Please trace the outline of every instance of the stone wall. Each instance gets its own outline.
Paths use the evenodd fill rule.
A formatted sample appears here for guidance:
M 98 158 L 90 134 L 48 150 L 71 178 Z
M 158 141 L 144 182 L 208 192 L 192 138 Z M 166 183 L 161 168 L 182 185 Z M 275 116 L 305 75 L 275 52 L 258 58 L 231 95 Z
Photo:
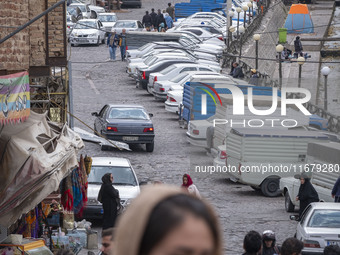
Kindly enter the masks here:
M 28 69 L 29 65 L 29 55 L 30 47 L 29 32 L 29 28 L 26 28 L 11 38 L 0 45 L 0 70 L 4 69 L 11 70 L 23 70 Z M 28 5 L 26 0 L 18 0 L 14 1 L 0 1 L 0 38 L 3 38 L 15 30 L 19 26 L 26 23 L 29 19 L 29 15 Z
M 277 1 L 272 1 L 270 6 L 271 10 L 267 12 L 260 26 L 254 33 L 261 33 L 261 38 L 258 43 L 259 53 L 259 58 L 276 59 L 276 46 L 278 42 L 278 28 L 284 27 L 285 20 L 287 16 L 287 11 L 281 0 Z M 266 74 L 272 77 L 274 73 L 276 65 L 276 62 L 272 61 L 258 60 L 259 65 L 258 70 L 261 74 Z M 243 45 L 243 55 L 251 57 L 255 57 L 255 43 L 252 37 Z M 255 59 L 247 59 L 245 58 L 241 60 L 251 67 L 255 69 Z
M 63 30 L 65 19 L 63 12 L 63 6 L 61 5 L 49 13 L 47 18 L 48 22 L 46 24 L 46 16 L 41 18 L 0 45 L 0 70 L 12 71 L 27 70 L 31 67 L 38 66 L 44 66 L 49 65 L 47 61 L 49 57 L 66 57 L 65 52 L 65 44 L 66 40 L 64 38 L 65 34 Z M 15 0 L 17 1 L 0 1 L 0 39 L 6 36 L 35 17 L 60 0 Z M 48 30 L 48 43 L 46 40 L 46 34 Z

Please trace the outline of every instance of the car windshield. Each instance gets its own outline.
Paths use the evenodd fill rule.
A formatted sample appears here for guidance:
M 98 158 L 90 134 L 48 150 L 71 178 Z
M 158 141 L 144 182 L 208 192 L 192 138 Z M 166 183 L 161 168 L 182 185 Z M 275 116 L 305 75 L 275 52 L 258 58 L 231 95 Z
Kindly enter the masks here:
M 92 165 L 90 175 L 89 173 L 88 179 L 88 183 L 91 184 L 101 184 L 102 182 L 101 178 L 102 178 L 105 173 L 112 173 L 112 174 L 114 178 L 113 184 L 116 185 L 126 185 L 137 186 L 137 182 L 135 177 L 130 167 L 106 166 L 100 166 Z
M 112 119 L 149 119 L 149 117 L 148 115 L 143 109 L 139 108 L 129 108 L 125 107 L 127 108 L 111 108 L 109 115 L 109 118 Z
M 170 72 L 175 69 L 176 69 L 176 66 L 172 65 L 164 69 L 159 73 L 163 75 L 164 75 Z
M 150 63 L 155 59 L 157 58 L 153 55 L 152 55 L 148 57 L 144 60 L 144 64 L 146 65 L 150 65 L 148 64 Z
M 136 22 L 130 21 L 117 21 L 117 22 L 114 26 L 114 27 L 119 28 L 137 28 L 137 26 Z
M 117 21 L 117 17 L 114 15 L 99 15 L 98 19 L 102 22 L 113 22 Z
M 309 221 L 307 226 L 309 227 L 316 228 L 340 228 L 340 210 L 327 209 L 319 210 L 321 209 L 316 209 L 313 213 Z
M 148 44 L 145 44 L 137 49 L 139 50 L 137 51 L 142 51 L 147 48 L 152 44 L 150 43 L 146 43 Z
M 83 5 L 73 5 L 69 7 L 80 7 L 78 8 L 82 11 L 80 12 L 86 12 L 86 7 Z
M 185 79 L 183 78 L 189 75 L 186 73 L 182 73 L 182 74 L 177 76 L 170 80 L 171 82 L 178 83 L 183 79 Z
M 96 26 L 95 22 L 91 21 L 87 21 L 81 20 L 83 21 L 78 22 L 75 27 L 75 29 L 92 29 L 96 28 Z
M 76 7 L 69 6 L 68 8 L 67 6 L 67 12 L 71 15 L 77 15 Z

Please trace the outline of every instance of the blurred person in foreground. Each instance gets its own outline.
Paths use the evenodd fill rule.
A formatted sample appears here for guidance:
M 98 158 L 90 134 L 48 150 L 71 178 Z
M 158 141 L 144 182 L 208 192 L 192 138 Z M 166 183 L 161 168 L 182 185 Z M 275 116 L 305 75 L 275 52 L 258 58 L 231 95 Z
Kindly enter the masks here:
M 328 245 L 330 246 L 326 246 L 324 249 L 323 255 L 340 255 L 340 247 L 337 245 Z
M 114 231 L 113 233 L 114 229 L 113 228 L 109 228 L 102 231 L 102 246 L 100 250 L 101 251 L 100 255 L 110 255 L 113 249 L 114 245 L 113 239 Z
M 281 247 L 281 251 L 280 255 L 300 255 L 303 248 L 304 247 L 302 242 L 299 240 L 295 238 L 287 238 L 283 243 Z
M 279 249 L 277 245 L 276 244 L 276 240 L 275 233 L 271 230 L 267 230 L 263 232 L 262 239 L 263 242 L 262 247 L 262 255 L 279 255 Z
M 243 243 L 243 247 L 245 251 L 246 252 L 242 254 L 244 255 L 259 255 L 261 254 L 262 242 L 262 238 L 260 234 L 256 231 L 250 231 L 245 235 Z
M 115 234 L 115 244 L 113 254 L 118 255 L 147 255 L 170 254 L 193 254 L 222 255 L 222 250 L 221 235 L 219 230 L 217 217 L 210 205 L 195 196 L 190 194 L 179 188 L 166 185 L 152 185 L 144 188 L 139 196 L 134 200 L 118 222 L 117 228 Z

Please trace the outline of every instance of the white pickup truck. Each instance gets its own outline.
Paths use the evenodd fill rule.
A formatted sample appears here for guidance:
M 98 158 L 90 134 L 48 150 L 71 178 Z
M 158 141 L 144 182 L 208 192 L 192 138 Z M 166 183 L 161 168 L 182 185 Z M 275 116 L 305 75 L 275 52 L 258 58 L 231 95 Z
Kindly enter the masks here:
M 331 143 L 309 143 L 308 145 L 305 169 L 307 173 L 311 176 L 311 182 L 318 193 L 320 201 L 327 202 L 333 202 L 334 200 L 331 195 L 331 191 L 340 174 L 340 143 L 329 142 Z M 293 212 L 296 206 L 299 207 L 299 201 L 294 200 L 299 192 L 300 183 L 299 179 L 295 179 L 294 177 L 286 177 L 280 179 L 280 189 L 285 197 L 285 208 L 287 212 Z

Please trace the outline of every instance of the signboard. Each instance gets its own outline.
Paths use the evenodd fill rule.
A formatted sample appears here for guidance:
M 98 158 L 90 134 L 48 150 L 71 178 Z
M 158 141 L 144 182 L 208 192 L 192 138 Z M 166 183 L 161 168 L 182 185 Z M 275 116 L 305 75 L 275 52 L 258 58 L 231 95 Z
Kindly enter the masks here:
M 13 124 L 19 123 L 25 121 L 30 114 L 30 97 L 29 76 L 27 71 L 23 72 L 17 73 L 9 75 L 0 76 L 0 125 Z

